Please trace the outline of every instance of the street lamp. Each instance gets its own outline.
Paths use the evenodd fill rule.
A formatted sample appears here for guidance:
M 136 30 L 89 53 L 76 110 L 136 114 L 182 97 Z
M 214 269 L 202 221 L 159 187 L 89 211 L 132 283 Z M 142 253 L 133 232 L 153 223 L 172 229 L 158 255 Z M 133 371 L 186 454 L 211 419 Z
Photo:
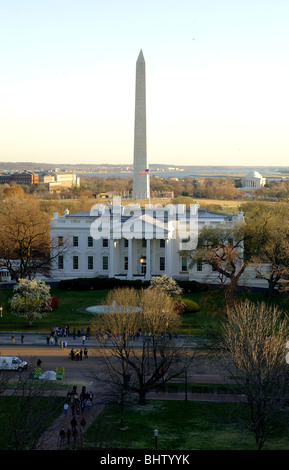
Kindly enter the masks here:
M 2 319 L 2 314 L 3 308 L 1 305 L 0 310 L 0 316 Z
M 185 401 L 187 401 L 187 367 L 185 370 Z
M 158 433 L 158 429 L 156 429 L 154 430 L 155 444 L 155 448 L 157 451 L 157 445 Z

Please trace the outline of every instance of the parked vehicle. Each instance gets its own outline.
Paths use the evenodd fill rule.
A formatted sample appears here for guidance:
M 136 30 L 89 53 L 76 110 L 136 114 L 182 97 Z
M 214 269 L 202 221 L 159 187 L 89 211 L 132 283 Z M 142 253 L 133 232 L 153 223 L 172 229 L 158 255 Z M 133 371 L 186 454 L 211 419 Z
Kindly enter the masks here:
M 0 370 L 15 370 L 20 371 L 27 368 L 28 365 L 27 362 L 22 360 L 18 357 L 14 356 L 12 357 L 0 356 Z

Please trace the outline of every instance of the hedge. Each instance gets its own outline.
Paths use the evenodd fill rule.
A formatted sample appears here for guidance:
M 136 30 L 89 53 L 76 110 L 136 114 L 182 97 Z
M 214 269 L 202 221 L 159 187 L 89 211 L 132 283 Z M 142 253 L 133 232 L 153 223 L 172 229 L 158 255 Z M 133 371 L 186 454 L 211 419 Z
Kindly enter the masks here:
M 129 287 L 137 289 L 144 288 L 149 286 L 149 281 L 135 280 L 124 280 L 113 278 L 97 278 L 79 278 L 75 279 L 61 280 L 58 285 L 59 289 L 70 290 L 80 290 L 78 291 L 90 290 L 113 289 L 123 287 Z
M 113 289 L 121 287 L 129 287 L 137 289 L 146 288 L 150 285 L 150 281 L 143 281 L 142 279 L 134 280 L 120 279 L 114 278 L 94 277 L 96 278 L 78 278 L 74 279 L 62 280 L 59 282 L 58 287 L 65 290 L 88 290 Z M 202 292 L 208 290 L 208 286 L 205 284 L 199 283 L 196 281 L 178 281 L 177 279 L 178 284 L 182 289 L 184 293 L 193 293 Z

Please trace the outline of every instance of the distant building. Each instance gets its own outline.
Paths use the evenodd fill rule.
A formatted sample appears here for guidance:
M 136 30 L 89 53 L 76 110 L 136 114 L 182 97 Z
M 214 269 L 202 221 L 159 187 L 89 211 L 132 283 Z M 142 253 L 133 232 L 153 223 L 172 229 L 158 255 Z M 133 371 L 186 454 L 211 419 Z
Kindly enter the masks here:
M 80 178 L 73 173 L 59 173 L 55 171 L 53 172 L 47 172 L 39 173 L 39 183 L 46 186 L 48 191 L 59 191 L 63 188 L 71 188 L 75 186 L 80 186 Z
M 266 183 L 266 178 L 262 177 L 262 176 L 259 172 L 251 170 L 243 179 L 242 177 L 242 188 L 246 190 L 254 190 L 263 187 Z
M 174 198 L 174 191 L 151 191 L 151 198 L 158 198 L 169 199 Z
M 21 173 L 4 174 L 0 175 L 0 184 L 6 184 L 4 183 L 11 184 L 9 183 L 24 184 L 31 185 L 40 183 L 39 182 L 39 175 L 30 171 L 25 171 Z
M 55 191 L 80 185 L 80 178 L 76 174 L 70 173 L 57 173 L 55 172 L 51 173 L 47 172 L 39 173 L 35 173 L 31 171 L 25 171 L 21 173 L 16 172 L 11 174 L 4 174 L 0 175 L 0 184 L 9 184 L 13 183 L 27 185 L 34 185 L 39 184 L 47 186 L 48 191 Z
M 77 186 L 77 188 L 80 184 L 80 179 L 76 174 L 70 173 L 53 173 L 51 174 L 52 178 L 52 181 L 48 181 L 47 183 L 43 183 L 47 185 L 49 191 L 55 191 L 60 190 L 63 188 L 69 188 Z

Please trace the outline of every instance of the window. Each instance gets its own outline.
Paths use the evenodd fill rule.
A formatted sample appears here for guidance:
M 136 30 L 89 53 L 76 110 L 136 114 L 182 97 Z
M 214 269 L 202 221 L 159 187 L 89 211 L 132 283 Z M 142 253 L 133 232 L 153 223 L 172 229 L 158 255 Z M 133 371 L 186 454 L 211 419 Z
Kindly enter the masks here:
M 104 238 L 103 239 L 103 247 L 108 247 L 108 239 Z
M 58 236 L 58 246 L 63 246 L 63 236 Z
M 93 256 L 88 256 L 88 270 L 92 270 L 93 268 Z
M 202 262 L 203 261 L 199 260 L 197 262 L 197 271 L 200 271 L 198 272 L 202 271 Z
M 124 245 L 127 249 L 128 245 L 128 239 L 124 239 Z
M 181 270 L 184 272 L 188 271 L 187 270 L 187 266 L 188 268 L 187 263 L 187 258 L 182 258 L 181 261 Z
M 160 248 L 165 248 L 165 240 L 164 239 L 160 239 Z
M 73 269 L 78 269 L 78 256 L 73 256 Z
M 74 247 L 78 247 L 78 236 L 74 236 L 73 239 L 73 245 Z
M 142 246 L 144 249 L 147 245 L 147 241 L 144 237 L 142 240 Z
M 58 257 L 58 269 L 62 269 L 64 268 L 64 264 L 63 257 L 64 256 L 60 255 Z
M 128 257 L 126 257 L 128 256 L 124 257 L 124 270 L 126 270 L 127 272 L 128 268 Z
M 103 270 L 108 270 L 108 256 L 103 256 Z
M 88 247 L 93 247 L 93 237 L 89 236 L 88 237 Z
M 165 271 L 165 257 L 160 257 L 160 271 Z

